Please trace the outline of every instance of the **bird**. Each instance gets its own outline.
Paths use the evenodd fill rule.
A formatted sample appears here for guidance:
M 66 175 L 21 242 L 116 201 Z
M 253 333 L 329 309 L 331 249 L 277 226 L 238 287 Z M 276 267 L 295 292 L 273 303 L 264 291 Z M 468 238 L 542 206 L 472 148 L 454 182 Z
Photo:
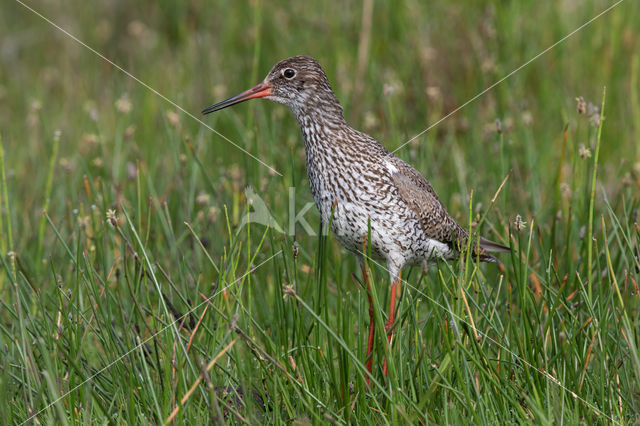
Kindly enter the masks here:
M 322 67 L 316 59 L 303 55 L 286 58 L 274 65 L 262 82 L 247 90 L 204 109 L 202 114 L 208 114 L 251 99 L 262 98 L 287 106 L 295 116 L 303 133 L 308 179 L 314 202 L 321 215 L 322 226 L 329 226 L 338 242 L 357 257 L 367 291 L 369 307 L 369 328 L 366 359 L 367 385 L 372 377 L 372 352 L 375 334 L 374 315 L 364 253 L 369 250 L 371 258 L 385 262 L 391 286 L 389 313 L 385 325 L 386 340 L 391 347 L 395 320 L 396 298 L 400 294 L 401 273 L 406 267 L 419 265 L 425 268 L 441 260 L 452 260 L 470 251 L 474 258 L 481 261 L 496 262 L 496 258 L 490 253 L 511 251 L 509 247 L 469 233 L 452 218 L 427 179 L 412 166 L 392 153 L 374 138 L 349 126 L 344 117 L 343 110 Z M 383 371 L 387 377 L 387 365 L 385 357 Z

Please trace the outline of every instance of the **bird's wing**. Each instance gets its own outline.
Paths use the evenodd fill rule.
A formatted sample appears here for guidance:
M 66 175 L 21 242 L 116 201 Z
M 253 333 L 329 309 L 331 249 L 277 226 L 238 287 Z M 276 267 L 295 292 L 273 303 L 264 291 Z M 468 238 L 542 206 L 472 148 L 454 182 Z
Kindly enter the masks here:
M 462 243 L 466 237 L 466 231 L 458 225 L 448 213 L 431 185 L 420 173 L 407 163 L 395 156 L 390 156 L 386 159 L 398 170 L 392 173 L 392 180 L 397 189 L 400 196 L 413 212 L 419 217 L 423 230 L 428 237 L 447 244 L 453 247 L 454 240 L 458 244 Z
M 451 217 L 428 181 L 414 168 L 402 160 L 394 156 L 389 156 L 388 161 L 398 170 L 392 174 L 392 180 L 404 202 L 414 211 L 420 219 L 422 229 L 428 237 L 447 244 L 459 252 L 466 246 L 468 231 L 462 227 Z M 477 246 L 474 242 L 474 257 L 479 255 L 481 261 L 498 261 L 488 252 L 509 252 L 510 248 L 480 237 Z

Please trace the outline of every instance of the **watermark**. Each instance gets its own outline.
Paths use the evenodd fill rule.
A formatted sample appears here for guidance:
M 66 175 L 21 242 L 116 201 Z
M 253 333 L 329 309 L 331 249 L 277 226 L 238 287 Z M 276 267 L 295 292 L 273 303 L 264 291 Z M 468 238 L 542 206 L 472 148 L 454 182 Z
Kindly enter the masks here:
M 283 233 L 289 236 L 294 236 L 298 227 L 311 236 L 316 236 L 317 232 L 309 223 L 304 216 L 314 207 L 314 202 L 308 202 L 303 205 L 301 209 L 296 209 L 296 187 L 288 187 L 288 218 L 285 220 L 279 220 L 274 216 L 264 200 L 257 193 L 252 187 L 245 188 L 245 196 L 250 209 L 242 218 L 237 229 L 241 229 L 248 224 L 259 224 L 270 228 L 279 233 Z M 323 235 L 328 235 L 328 227 L 323 225 L 322 230 Z

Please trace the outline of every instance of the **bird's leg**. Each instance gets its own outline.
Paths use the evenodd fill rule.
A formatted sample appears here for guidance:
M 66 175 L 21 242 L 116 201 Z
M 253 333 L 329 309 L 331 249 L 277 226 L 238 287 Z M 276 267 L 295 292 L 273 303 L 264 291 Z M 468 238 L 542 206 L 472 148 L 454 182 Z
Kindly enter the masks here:
M 385 330 L 387 333 L 389 347 L 391 346 L 393 333 L 393 329 L 395 318 L 395 314 L 396 296 L 400 291 L 401 278 L 399 274 L 397 279 L 393 282 L 391 288 L 390 303 L 390 307 L 388 320 L 385 326 Z M 386 357 L 384 360 L 383 371 L 386 377 L 387 375 L 387 362 Z
M 369 315 L 370 319 L 368 341 L 367 347 L 366 366 L 368 372 L 372 374 L 372 352 L 374 340 L 374 330 L 375 328 L 373 307 L 371 295 L 371 290 L 365 266 L 363 262 L 361 269 L 362 269 L 363 279 L 366 286 L 369 308 Z M 368 386 L 370 383 L 370 378 L 367 374 L 365 378 Z

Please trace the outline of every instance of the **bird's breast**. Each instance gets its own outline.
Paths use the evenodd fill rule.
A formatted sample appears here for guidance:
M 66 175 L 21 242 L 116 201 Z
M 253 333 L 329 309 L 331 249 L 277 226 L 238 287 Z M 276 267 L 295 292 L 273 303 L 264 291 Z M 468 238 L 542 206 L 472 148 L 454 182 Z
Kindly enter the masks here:
M 385 258 L 388 250 L 397 243 L 393 240 L 396 233 L 391 231 L 402 228 L 400 221 L 407 219 L 410 211 L 403 216 L 403 209 L 398 209 L 394 204 L 397 200 L 397 190 L 391 181 L 389 174 L 377 164 L 359 157 L 356 152 L 349 152 L 326 149 L 321 152 L 312 148 L 307 151 L 307 169 L 311 192 L 324 224 L 331 224 L 331 229 L 339 242 L 349 250 L 357 252 L 362 250 L 364 238 L 368 236 L 371 227 L 372 241 L 372 248 L 376 257 Z

